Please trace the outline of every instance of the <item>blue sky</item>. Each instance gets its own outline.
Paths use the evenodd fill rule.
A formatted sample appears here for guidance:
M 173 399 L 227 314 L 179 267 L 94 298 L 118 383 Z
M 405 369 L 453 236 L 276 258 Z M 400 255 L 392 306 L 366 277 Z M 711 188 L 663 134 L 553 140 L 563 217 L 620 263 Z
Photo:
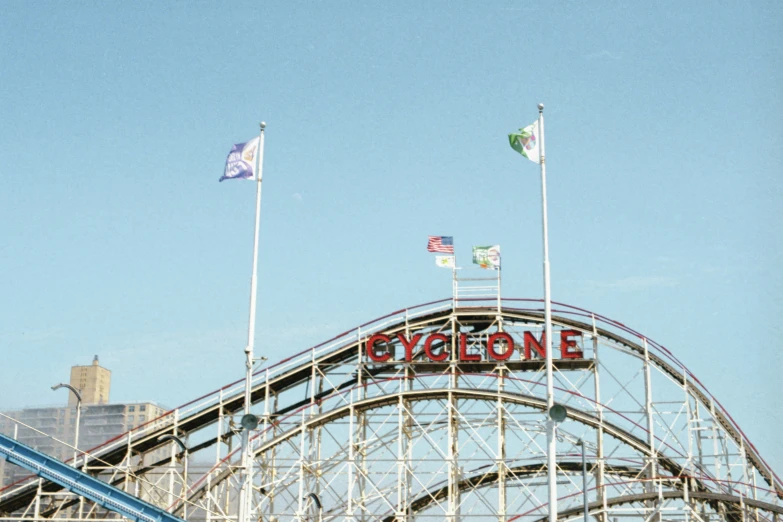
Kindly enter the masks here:
M 0 409 L 66 402 L 48 388 L 67 378 L 71 364 L 89 364 L 94 354 L 113 372 L 112 401 L 156 400 L 172 407 L 242 376 L 255 200 L 252 182 L 218 182 L 230 145 L 255 137 L 260 119 L 268 122 L 262 214 L 257 351 L 276 359 L 396 309 L 450 296 L 450 272 L 435 267 L 425 248 L 427 234 L 453 235 L 461 264 L 466 264 L 472 244 L 502 245 L 504 297 L 542 297 L 539 169 L 509 149 L 506 134 L 535 120 L 537 103 L 545 102 L 553 298 L 620 320 L 671 349 L 718 397 L 777 472 L 781 472 L 779 388 L 783 248 L 781 222 L 783 147 L 783 5 L 761 1 L 748 4 L 702 2 L 602 3 L 438 2 L 231 3 L 7 3 L 0 24 L 0 227 L 0 349 L 3 355 Z

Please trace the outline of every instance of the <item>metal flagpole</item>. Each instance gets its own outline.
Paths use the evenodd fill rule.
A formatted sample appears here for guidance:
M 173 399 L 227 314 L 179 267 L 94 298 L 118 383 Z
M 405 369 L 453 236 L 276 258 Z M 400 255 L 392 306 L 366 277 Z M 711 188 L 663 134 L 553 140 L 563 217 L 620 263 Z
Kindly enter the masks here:
M 497 305 L 498 313 L 502 312 L 501 311 L 501 279 L 502 261 L 502 257 L 499 256 L 499 263 L 497 269 Z
M 453 311 L 456 311 L 458 304 L 458 294 L 459 290 L 457 272 L 456 253 L 456 249 L 453 254 L 454 262 L 452 268 L 452 307 Z
M 550 277 L 548 246 L 547 212 L 545 150 L 543 104 L 539 104 L 539 119 L 541 182 L 542 186 L 543 258 L 545 315 L 546 363 L 547 410 L 549 411 L 554 405 L 553 384 L 552 335 L 551 312 Z M 557 517 L 556 458 L 556 450 L 555 421 L 547 415 L 547 468 L 548 482 L 549 522 L 556 522 Z
M 244 408 L 244 416 L 251 415 L 251 395 L 254 354 L 254 344 L 256 311 L 257 275 L 260 212 L 262 188 L 262 170 L 263 162 L 265 122 L 261 122 L 258 149 L 256 156 L 256 180 L 257 184 L 254 239 L 253 260 L 251 279 L 250 310 L 249 315 L 248 340 L 245 350 L 246 358 L 246 370 Z M 240 491 L 238 518 L 238 522 L 246 522 L 250 519 L 252 491 L 253 460 L 250 455 L 250 429 L 245 426 L 242 432 L 242 444 L 241 461 L 242 485 Z

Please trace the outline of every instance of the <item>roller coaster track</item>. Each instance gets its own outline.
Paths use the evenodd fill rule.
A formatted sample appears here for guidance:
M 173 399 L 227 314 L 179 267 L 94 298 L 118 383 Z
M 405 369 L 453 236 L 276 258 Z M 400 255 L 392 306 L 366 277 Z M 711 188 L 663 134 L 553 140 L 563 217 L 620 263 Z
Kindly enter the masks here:
M 255 457 L 301 433 L 346 417 L 352 413 L 370 410 L 397 403 L 400 398 L 410 402 L 440 400 L 446 399 L 450 393 L 457 399 L 495 401 L 499 398 L 509 404 L 518 404 L 546 412 L 546 403 L 544 399 L 507 393 L 500 394 L 494 391 L 470 390 L 429 389 L 406 392 L 398 394 L 381 396 L 347 405 L 309 419 L 299 427 L 288 431 L 260 445 L 254 452 Z M 652 457 L 649 448 L 644 441 L 620 428 L 604 422 L 603 427 L 606 433 L 644 455 Z M 568 418 L 592 427 L 597 427 L 600 422 L 596 417 L 572 408 L 566 408 Z M 659 464 L 674 476 L 682 476 L 683 470 L 675 462 L 663 456 L 658 455 Z M 193 503 L 207 493 L 205 485 L 192 492 L 188 500 Z M 213 479 L 212 486 L 218 484 L 232 474 L 233 470 L 225 470 Z M 181 505 L 174 512 L 180 512 Z
M 718 494 L 703 490 L 694 490 L 688 492 L 688 498 L 712 504 L 715 509 L 720 502 L 738 507 L 742 505 L 783 515 L 783 507 L 757 500 L 732 495 Z M 468 491 L 482 486 L 489 487 L 499 482 L 499 474 L 496 470 L 469 476 L 460 481 L 458 488 L 462 491 Z M 423 511 L 432 504 L 444 500 L 448 494 L 448 486 L 445 485 L 439 489 L 420 496 L 410 503 L 410 510 L 414 513 Z M 656 500 L 660 498 L 656 492 L 606 498 L 605 507 Z M 529 477 L 545 477 L 547 473 L 546 464 L 510 467 L 506 474 L 516 478 Z M 633 479 L 642 473 L 642 468 L 632 467 L 615 467 L 606 468 L 606 474 Z M 582 474 L 582 465 L 578 462 L 564 462 L 558 464 L 558 473 Z M 583 506 L 560 511 L 558 518 L 565 519 L 582 515 Z M 667 491 L 661 493 L 661 498 L 672 499 L 684 498 L 684 493 L 681 488 L 679 491 Z M 597 512 L 604 509 L 604 500 L 588 504 L 589 512 Z M 742 516 L 737 512 L 728 514 L 732 520 L 743 520 Z M 384 522 L 395 522 L 396 515 L 390 515 L 380 520 Z M 672 481 L 681 482 L 688 478 L 672 477 Z M 534 522 L 547 522 L 545 517 Z M 589 464 L 587 469 L 592 469 L 595 465 Z
M 553 324 L 586 332 L 596 331 L 599 336 L 641 357 L 645 352 L 644 347 L 624 335 L 648 342 L 657 351 L 649 351 L 650 362 L 708 408 L 713 408 L 715 419 L 731 438 L 744 444 L 747 460 L 773 489 L 778 497 L 783 499 L 783 488 L 780 481 L 729 416 L 693 375 L 663 347 L 619 323 L 577 308 L 555 302 L 567 315 L 553 316 Z M 236 414 L 243 409 L 243 391 L 237 387 L 239 380 L 178 408 L 182 415 L 175 426 L 169 421 L 154 429 L 148 429 L 139 434 L 126 434 L 92 450 L 82 458 L 82 466 L 112 466 L 122 462 L 130 452 L 135 454 L 148 452 L 164 445 L 158 440 L 164 434 L 186 434 L 214 424 L 221 416 Z M 396 323 L 378 325 L 378 320 L 363 325 L 369 327 L 356 334 L 356 339 L 349 339 L 354 330 L 342 334 L 327 342 L 256 372 L 257 377 L 267 372 L 268 378 L 255 384 L 251 392 L 251 400 L 255 405 L 271 394 L 278 394 L 309 380 L 314 365 L 322 369 L 337 366 L 358 357 L 363 343 L 370 334 L 381 331 L 390 336 L 412 327 L 407 318 Z M 482 324 L 489 325 L 500 316 L 507 320 L 541 322 L 544 315 L 537 309 L 503 307 L 502 313 L 495 309 L 477 307 L 457 309 L 458 319 L 475 323 L 477 331 Z M 0 513 L 10 513 L 29 503 L 36 495 L 39 487 L 35 482 L 0 491 Z M 602 426 L 607 433 L 644 454 L 651 452 L 643 441 L 620 428 L 603 422 Z M 450 307 L 417 316 L 413 325 L 418 327 L 444 324 L 455 312 Z M 317 401 L 356 386 L 359 380 L 355 375 L 314 395 Z M 282 418 L 312 403 L 309 398 L 286 405 L 273 413 L 272 418 Z M 542 399 L 506 394 L 504 401 L 515 402 L 543 410 Z M 452 390 L 480 400 L 497 399 L 497 393 L 477 390 Z M 347 414 L 344 408 L 331 411 L 308 420 L 308 426 Z M 399 393 L 372 399 L 358 407 L 375 407 L 398 400 Z M 578 410 L 569 410 L 569 417 L 595 427 L 599 420 Z M 208 447 L 233 434 L 228 433 L 204 441 L 190 449 L 191 453 Z M 390 366 L 365 367 L 365 377 L 374 377 L 389 371 Z M 660 457 L 663 466 L 674 475 L 683 475 L 679 465 Z M 55 481 L 45 480 L 40 487 L 45 492 L 58 491 L 63 487 Z M 460 371 L 484 371 L 482 364 L 460 363 Z M 320 347 L 341 339 L 348 339 L 327 351 L 317 352 Z M 541 365 L 541 361 L 524 361 L 516 364 L 525 369 Z M 170 461 L 165 459 L 135 472 L 140 474 Z M 605 324 L 609 327 L 596 327 L 577 318 L 581 317 Z M 273 439 L 278 444 L 283 437 L 291 437 L 298 430 L 291 430 Z M 405 400 L 418 400 L 417 392 L 411 392 Z M 565 366 L 578 362 L 561 360 L 554 363 Z M 204 492 L 194 491 L 190 499 L 195 499 Z M 522 300 L 507 300 L 503 302 L 517 304 Z M 257 453 L 270 446 L 270 442 L 258 449 Z M 427 398 L 432 398 L 433 390 L 427 390 Z M 124 477 L 111 483 L 121 485 Z M 383 318 L 400 315 L 401 310 Z M 204 406 L 192 408 L 200 400 Z M 707 495 L 707 491 L 692 491 Z M 623 332 L 619 334 L 609 328 Z
M 140 499 L 66 464 L 37 451 L 0 433 L 0 454 L 10 462 L 28 469 L 38 476 L 54 483 L 95 503 L 108 510 L 118 513 L 124 517 L 140 522 L 184 522 L 166 511 Z
M 775 514 L 783 514 L 783 508 L 773 504 L 748 498 L 732 495 L 698 491 L 688 492 L 688 498 L 708 503 L 735 506 L 735 512 L 728 515 L 730 519 L 739 521 L 748 519 L 741 512 L 742 506 L 769 511 Z M 644 493 L 614 497 L 606 500 L 606 506 L 611 507 L 634 503 L 638 503 L 654 501 L 661 499 L 685 499 L 685 492 L 681 490 Z M 560 511 L 557 519 L 566 519 L 580 516 L 583 508 L 581 507 Z M 588 503 L 588 512 L 592 513 L 603 509 L 603 502 Z M 534 522 L 545 522 L 548 518 L 542 517 Z M 509 517 L 510 522 L 518 517 Z

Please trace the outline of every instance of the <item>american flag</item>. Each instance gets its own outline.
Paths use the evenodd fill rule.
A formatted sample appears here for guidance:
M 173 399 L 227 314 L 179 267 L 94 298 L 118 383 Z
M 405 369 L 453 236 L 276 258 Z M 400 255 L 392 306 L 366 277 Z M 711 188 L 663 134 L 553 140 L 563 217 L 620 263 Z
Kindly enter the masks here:
M 447 253 L 454 254 L 453 240 L 453 236 L 429 236 L 428 241 L 427 250 L 430 252 Z

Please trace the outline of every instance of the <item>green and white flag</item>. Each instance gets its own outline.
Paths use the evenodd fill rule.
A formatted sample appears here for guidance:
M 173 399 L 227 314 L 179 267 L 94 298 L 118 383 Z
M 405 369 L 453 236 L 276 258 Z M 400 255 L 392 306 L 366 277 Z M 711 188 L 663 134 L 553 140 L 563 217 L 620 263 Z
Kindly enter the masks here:
M 482 268 L 496 270 L 500 269 L 500 245 L 495 245 L 493 246 L 483 246 L 473 247 L 473 263 L 478 265 Z
M 509 133 L 509 142 L 512 148 L 528 159 L 536 163 L 540 163 L 540 141 L 538 121 L 522 129 L 517 133 Z
M 456 268 L 455 261 L 455 256 L 436 256 L 436 265 L 440 267 L 449 268 Z

